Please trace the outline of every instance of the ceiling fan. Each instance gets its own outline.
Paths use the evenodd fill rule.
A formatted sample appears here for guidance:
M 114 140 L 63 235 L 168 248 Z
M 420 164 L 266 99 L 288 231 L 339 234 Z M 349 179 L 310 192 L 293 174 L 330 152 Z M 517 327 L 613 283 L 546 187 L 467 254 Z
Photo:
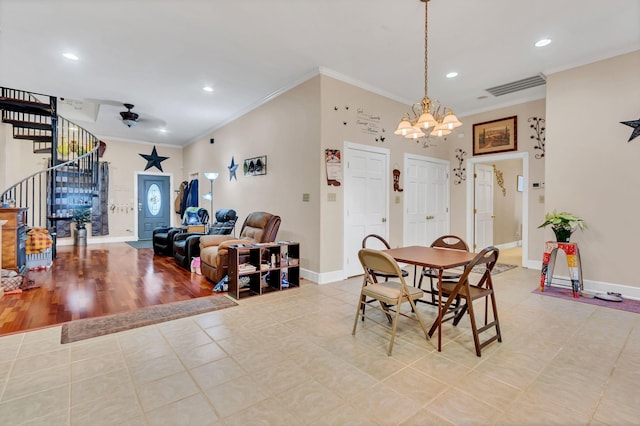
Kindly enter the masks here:
M 125 103 L 123 107 L 127 108 L 127 111 L 121 111 L 120 114 L 122 118 L 123 123 L 129 127 L 135 126 L 137 124 L 138 120 L 139 114 L 136 113 L 131 111 L 134 107 L 134 105 L 133 104 Z

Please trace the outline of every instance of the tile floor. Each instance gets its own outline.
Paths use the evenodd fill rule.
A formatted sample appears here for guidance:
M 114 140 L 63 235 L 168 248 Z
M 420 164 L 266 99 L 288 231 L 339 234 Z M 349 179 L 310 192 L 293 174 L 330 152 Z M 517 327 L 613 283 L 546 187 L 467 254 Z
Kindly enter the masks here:
M 0 424 L 7 425 L 337 425 L 433 425 L 449 424 L 548 425 L 619 425 L 640 423 L 640 315 L 543 296 L 531 292 L 538 284 L 539 271 L 517 268 L 494 277 L 504 342 L 490 344 L 479 358 L 475 356 L 466 317 L 457 328 L 445 324 L 442 353 L 435 351 L 436 340 L 426 341 L 415 322 L 402 318 L 392 358 L 387 356 L 388 332 L 384 324 L 366 320 L 355 337 L 351 335 L 360 278 L 319 286 L 308 282 L 300 288 L 243 300 L 238 307 L 61 346 L 59 326 L 0 338 Z M 420 310 L 430 323 L 435 317 L 434 308 L 420 304 Z

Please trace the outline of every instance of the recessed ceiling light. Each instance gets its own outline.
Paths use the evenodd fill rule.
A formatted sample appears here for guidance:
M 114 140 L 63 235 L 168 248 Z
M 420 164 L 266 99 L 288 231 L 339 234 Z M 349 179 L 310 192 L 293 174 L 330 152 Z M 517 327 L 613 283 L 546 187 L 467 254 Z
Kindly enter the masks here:
M 551 39 L 550 39 L 544 38 L 546 39 L 542 39 L 536 42 L 535 45 L 537 47 L 543 47 L 548 45 L 551 43 Z
M 168 130 L 163 128 L 158 130 L 162 133 L 168 133 Z
M 209 86 L 204 86 L 202 90 L 206 92 L 213 92 L 214 90 L 213 88 Z
M 447 78 L 454 78 L 458 76 L 458 73 L 454 71 L 455 72 L 450 72 L 447 74 L 446 75 Z
M 79 60 L 79 57 L 76 55 L 70 52 L 65 52 L 67 53 L 63 53 L 63 57 L 67 58 L 68 59 L 76 61 Z

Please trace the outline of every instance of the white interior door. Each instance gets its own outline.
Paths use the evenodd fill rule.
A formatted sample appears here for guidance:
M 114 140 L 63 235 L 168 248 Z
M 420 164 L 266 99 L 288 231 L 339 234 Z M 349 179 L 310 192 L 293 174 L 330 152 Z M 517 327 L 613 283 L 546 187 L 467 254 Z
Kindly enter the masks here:
M 343 271 L 346 277 L 358 275 L 363 273 L 357 254 L 366 235 L 373 233 L 377 234 L 388 240 L 388 228 L 387 224 L 388 210 L 388 196 L 390 176 L 388 172 L 388 150 L 358 145 L 350 144 L 345 149 L 345 233 L 344 240 L 345 254 Z
M 436 161 L 426 157 L 406 156 L 405 161 L 404 197 L 405 201 L 404 230 L 404 238 L 403 245 L 407 246 L 414 245 L 429 245 L 438 237 L 449 233 L 450 227 L 449 200 L 449 185 L 448 162 Z
M 475 229 L 474 252 L 479 251 L 488 246 L 493 245 L 493 223 L 494 219 L 493 206 L 493 168 L 485 164 L 476 164 L 474 177 L 475 181 L 475 203 L 474 212 L 475 222 L 474 227 Z

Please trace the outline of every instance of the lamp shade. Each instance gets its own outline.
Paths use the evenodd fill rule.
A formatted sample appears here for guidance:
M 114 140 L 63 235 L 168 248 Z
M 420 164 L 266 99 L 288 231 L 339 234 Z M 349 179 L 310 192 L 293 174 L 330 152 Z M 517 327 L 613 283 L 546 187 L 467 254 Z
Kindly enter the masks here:
M 412 126 L 408 119 L 404 118 L 403 118 L 394 132 L 394 134 L 399 135 L 405 136 L 412 130 Z
M 410 132 L 406 135 L 405 134 L 405 138 L 413 139 L 417 139 L 426 135 L 425 134 L 417 125 L 412 127 Z
M 421 128 L 426 129 L 435 126 L 437 123 L 433 116 L 430 112 L 426 111 L 419 118 L 416 124 L 418 126 Z
M 455 115 L 451 112 L 449 112 L 445 117 L 443 120 L 442 124 L 446 126 L 446 128 L 450 130 L 458 127 L 462 125 L 462 124 Z
M 448 129 L 445 124 L 441 124 L 437 126 L 436 126 L 432 132 L 430 134 L 431 136 L 435 136 L 440 137 L 445 136 L 451 134 L 451 130 Z
M 219 175 L 219 173 L 215 172 L 205 172 L 204 174 L 207 179 L 211 181 L 216 180 Z

